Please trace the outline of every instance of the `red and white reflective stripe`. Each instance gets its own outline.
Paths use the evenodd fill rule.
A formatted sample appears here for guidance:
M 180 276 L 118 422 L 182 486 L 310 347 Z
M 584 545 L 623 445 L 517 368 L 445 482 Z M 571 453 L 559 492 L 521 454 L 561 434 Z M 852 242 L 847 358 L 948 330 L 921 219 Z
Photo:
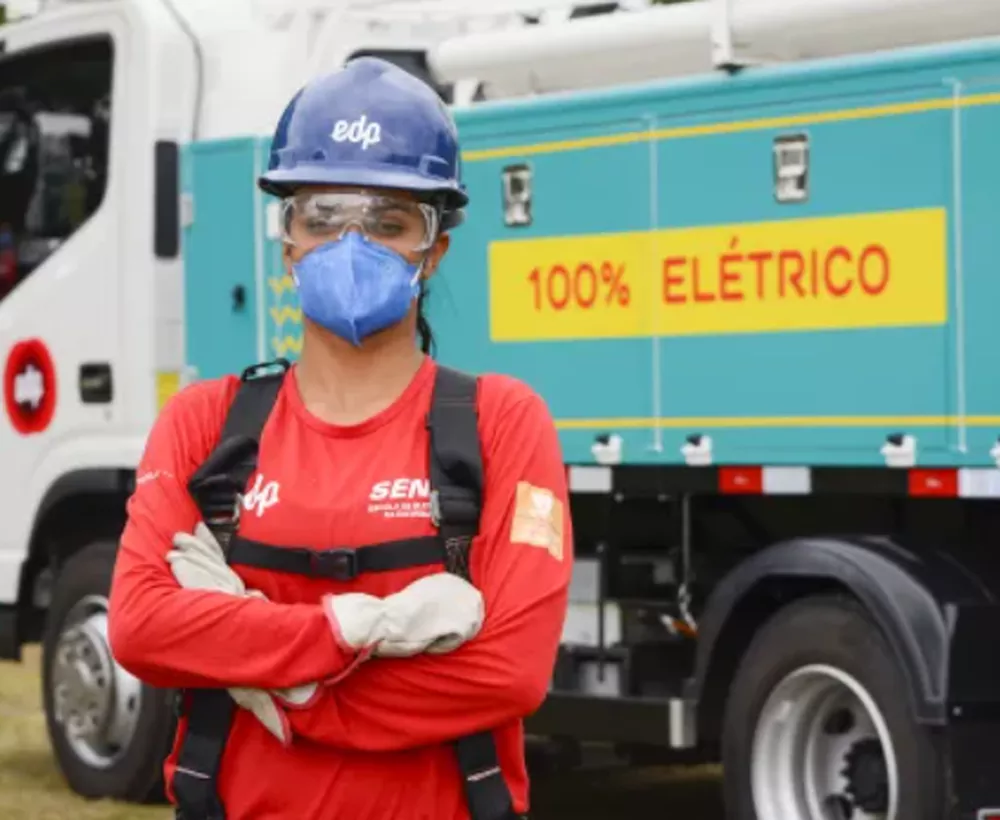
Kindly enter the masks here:
M 958 496 L 965 498 L 1000 498 L 1000 470 L 988 468 L 963 468 L 958 470 Z
M 607 466 L 581 466 L 573 465 L 567 467 L 567 482 L 570 493 L 585 494 L 611 494 L 613 487 L 613 477 L 612 468 Z
M 915 468 L 908 470 L 908 495 L 912 497 L 973 498 L 1000 498 L 1000 470 L 987 468 L 947 468 L 937 469 Z
M 802 495 L 811 493 L 811 470 L 807 467 L 769 466 L 771 467 L 719 467 L 719 491 L 724 494 Z
M 716 492 L 729 495 L 802 495 L 830 493 L 868 495 L 887 495 L 930 498 L 1000 498 L 1000 468 L 893 468 L 774 466 L 752 466 L 686 467 L 682 465 L 634 465 L 628 469 L 650 470 L 651 482 L 669 492 Z M 615 467 L 600 465 L 573 465 L 567 467 L 567 481 L 571 494 L 609 494 L 615 491 Z M 631 479 L 626 486 L 635 486 L 636 479 Z M 690 475 L 690 487 L 684 477 Z
M 959 497 L 959 483 L 958 470 L 952 469 L 921 469 L 916 468 L 908 470 L 907 481 L 908 495 L 915 497 Z
M 783 466 L 777 467 L 763 467 L 763 490 L 765 494 L 796 495 L 806 495 L 812 493 L 812 474 L 810 468 L 806 467 Z
M 724 494 L 741 494 L 758 495 L 763 493 L 763 468 L 750 466 L 738 466 L 736 467 L 719 467 L 718 472 L 718 487 L 720 492 Z

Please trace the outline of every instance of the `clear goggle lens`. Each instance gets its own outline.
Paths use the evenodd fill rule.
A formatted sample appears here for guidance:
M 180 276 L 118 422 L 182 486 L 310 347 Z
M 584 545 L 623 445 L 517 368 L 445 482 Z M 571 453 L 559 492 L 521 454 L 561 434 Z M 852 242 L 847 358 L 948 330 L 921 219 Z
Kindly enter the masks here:
M 296 246 L 307 247 L 339 239 L 352 227 L 358 228 L 368 238 L 404 254 L 425 251 L 433 244 L 438 228 L 438 213 L 432 205 L 393 196 L 358 192 L 325 192 L 295 195 L 282 201 L 282 237 L 285 242 Z

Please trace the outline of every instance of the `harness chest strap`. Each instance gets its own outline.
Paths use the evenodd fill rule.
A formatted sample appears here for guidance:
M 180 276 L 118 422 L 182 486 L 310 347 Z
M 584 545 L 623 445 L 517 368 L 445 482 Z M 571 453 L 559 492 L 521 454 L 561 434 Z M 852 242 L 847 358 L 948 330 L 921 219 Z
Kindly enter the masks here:
M 448 571 L 469 579 L 469 550 L 473 536 L 478 532 L 483 476 L 476 409 L 476 378 L 438 366 L 428 423 L 430 440 L 429 471 L 432 522 L 438 527 L 438 535 L 401 540 L 352 549 L 317 550 L 270 545 L 243 538 L 237 534 L 241 496 L 255 468 L 261 432 L 275 402 L 289 364 L 280 360 L 245 371 L 223 428 L 220 444 L 192 478 L 189 488 L 210 527 L 226 551 L 229 563 L 306 576 L 350 580 L 364 573 L 443 563 Z M 181 742 L 173 784 L 178 820 L 225 820 L 225 811 L 217 792 L 218 771 L 236 707 L 226 689 L 190 690 L 187 694 L 188 727 Z M 499 765 L 493 733 L 484 732 L 457 740 L 454 744 L 471 820 L 512 820 L 517 817 Z M 259 374 L 270 364 L 281 366 L 278 373 Z

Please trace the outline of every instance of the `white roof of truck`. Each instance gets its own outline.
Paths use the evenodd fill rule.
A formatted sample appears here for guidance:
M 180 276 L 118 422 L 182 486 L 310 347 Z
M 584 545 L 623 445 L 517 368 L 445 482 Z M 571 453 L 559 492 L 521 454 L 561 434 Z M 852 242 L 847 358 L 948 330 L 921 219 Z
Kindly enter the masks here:
M 1000 0 L 692 0 L 674 5 L 650 7 L 649 0 L 619 0 L 620 12 L 567 20 L 574 8 L 597 3 L 593 0 L 323 0 L 42 0 L 42 14 L 79 13 L 85 8 L 124 6 L 161 26 L 179 17 L 199 41 L 204 69 L 199 138 L 206 139 L 270 133 L 284 105 L 307 78 L 339 66 L 359 49 L 426 51 L 436 80 L 459 84 L 460 97 L 471 98 L 470 89 L 483 87 L 486 100 L 704 74 L 720 63 L 784 62 L 876 51 L 881 49 L 1000 35 Z M 38 7 L 39 0 L 7 0 L 13 13 Z M 541 22 L 528 25 L 526 15 Z

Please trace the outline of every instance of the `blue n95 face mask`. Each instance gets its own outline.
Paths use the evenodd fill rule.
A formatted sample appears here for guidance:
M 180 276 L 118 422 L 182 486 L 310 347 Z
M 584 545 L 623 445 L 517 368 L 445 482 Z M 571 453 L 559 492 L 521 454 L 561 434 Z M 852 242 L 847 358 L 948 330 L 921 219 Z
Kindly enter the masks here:
M 292 266 L 304 315 L 317 324 L 356 346 L 360 346 L 364 338 L 401 322 L 420 293 L 420 278 L 421 264 L 411 264 L 402 255 L 367 239 L 361 232 L 349 231 L 342 238 L 317 247 Z

